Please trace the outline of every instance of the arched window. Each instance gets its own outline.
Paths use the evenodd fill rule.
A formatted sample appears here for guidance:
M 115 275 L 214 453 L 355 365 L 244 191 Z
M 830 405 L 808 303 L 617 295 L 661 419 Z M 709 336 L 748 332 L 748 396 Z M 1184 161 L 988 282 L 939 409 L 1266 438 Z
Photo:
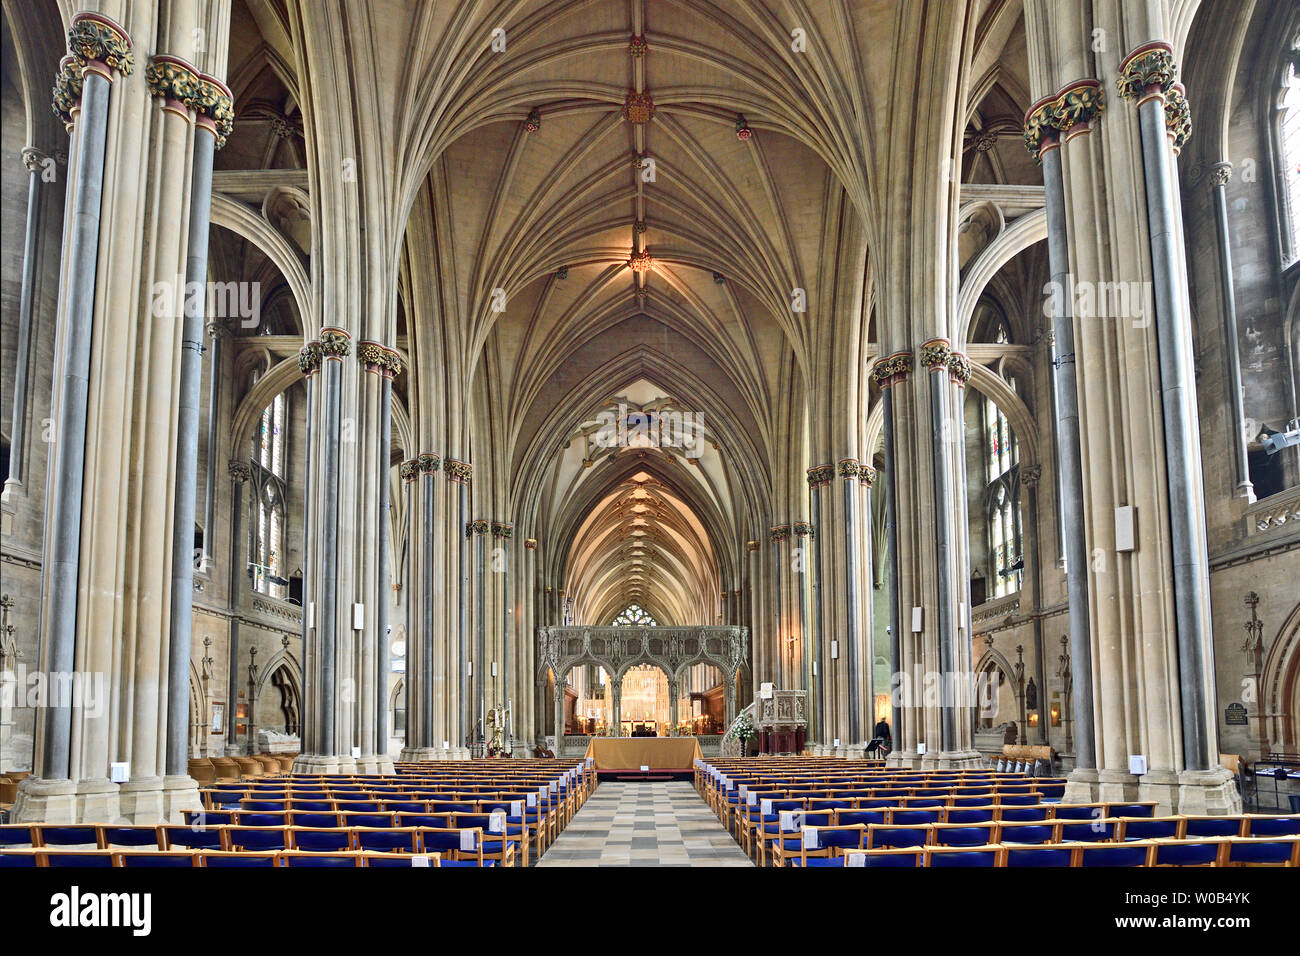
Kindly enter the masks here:
M 637 604 L 631 604 L 612 620 L 612 626 L 619 626 L 637 625 L 642 626 L 658 626 L 658 622 L 647 612 Z
M 1004 414 L 992 400 L 986 400 L 984 408 L 985 459 L 986 463 L 986 515 L 989 532 L 990 562 L 992 569 L 992 597 L 999 597 L 1019 591 L 1021 584 L 1022 556 L 1021 527 L 1019 510 L 1018 443 Z
M 1284 234 L 1288 244 L 1287 264 L 1300 260 L 1300 46 L 1293 46 L 1288 61 L 1284 67 L 1279 101 L 1278 126 L 1278 142 L 1280 154 L 1281 200 Z
M 285 574 L 285 550 L 284 533 L 287 519 L 286 444 L 286 396 L 281 392 L 265 409 L 253 441 L 252 466 L 257 512 L 249 562 L 250 575 L 254 591 L 284 600 L 288 598 L 289 582 Z

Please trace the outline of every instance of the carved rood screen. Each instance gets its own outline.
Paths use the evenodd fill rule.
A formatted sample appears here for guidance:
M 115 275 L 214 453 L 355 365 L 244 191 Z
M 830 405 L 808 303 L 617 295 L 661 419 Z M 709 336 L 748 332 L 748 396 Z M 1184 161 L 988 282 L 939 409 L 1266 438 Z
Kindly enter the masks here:
M 639 664 L 650 664 L 660 667 L 668 676 L 675 677 L 694 664 L 707 663 L 719 668 L 730 683 L 748 660 L 748 628 L 736 626 L 667 627 L 631 626 L 548 626 L 538 628 L 538 679 L 544 679 L 548 667 L 561 681 L 571 668 L 580 664 L 600 664 L 609 674 L 619 677 L 630 667 Z

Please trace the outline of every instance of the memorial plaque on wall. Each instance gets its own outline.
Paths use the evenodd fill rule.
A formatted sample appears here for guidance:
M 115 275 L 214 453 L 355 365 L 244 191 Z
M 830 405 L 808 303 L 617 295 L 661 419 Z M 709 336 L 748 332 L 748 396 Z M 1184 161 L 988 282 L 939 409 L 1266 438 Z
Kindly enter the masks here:
M 1233 702 L 1225 708 L 1225 725 L 1247 725 L 1247 710 L 1244 705 L 1238 702 Z

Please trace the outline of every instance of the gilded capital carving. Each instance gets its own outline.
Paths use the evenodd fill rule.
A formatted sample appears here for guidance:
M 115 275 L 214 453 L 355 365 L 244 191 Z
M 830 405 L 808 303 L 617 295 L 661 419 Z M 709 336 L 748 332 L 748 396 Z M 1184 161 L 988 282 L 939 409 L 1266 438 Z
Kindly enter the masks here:
M 913 357 L 911 351 L 900 351 L 878 361 L 874 367 L 872 373 L 881 388 L 889 387 L 893 384 L 904 382 L 913 369 Z
M 1089 123 L 1106 109 L 1105 90 L 1097 79 L 1082 79 L 1070 84 L 1033 105 L 1025 116 L 1024 138 L 1026 146 L 1036 163 L 1041 163 L 1041 153 L 1059 142 L 1061 134 Z
M 533 538 L 529 538 L 524 541 L 525 548 L 529 550 L 536 550 L 538 542 Z
M 404 482 L 414 482 L 418 476 L 419 470 L 418 459 L 410 459 L 402 462 L 399 467 L 399 475 Z
M 445 470 L 448 480 L 463 484 L 468 484 L 472 476 L 472 465 L 468 463 L 463 462 L 453 459 L 447 459 L 445 463 Z
M 970 379 L 973 368 L 971 361 L 964 353 L 953 351 L 949 357 L 947 365 L 951 381 L 960 387 L 964 387 Z
M 1140 46 L 1128 54 L 1120 64 L 1117 85 L 1121 97 L 1128 99 L 1137 99 L 1153 91 L 1167 93 L 1177 79 L 1178 69 L 1170 44 L 1160 41 L 1154 41 Z
M 423 453 L 419 455 L 417 460 L 420 473 L 426 476 L 431 476 L 437 472 L 441 463 L 439 456 L 431 453 Z
M 872 487 L 877 476 L 877 469 L 870 465 L 862 464 L 859 470 L 859 478 L 860 482 L 868 487 Z
M 319 370 L 323 355 L 322 343 L 318 341 L 312 341 L 300 349 L 298 357 L 298 366 L 303 375 L 309 378 Z
M 795 536 L 802 537 L 812 536 L 813 531 L 812 524 L 808 522 L 795 522 L 793 525 L 793 532 Z
M 153 97 L 179 104 L 187 109 L 191 108 L 197 96 L 201 82 L 198 70 L 182 58 L 162 54 L 152 57 L 145 71 L 145 80 L 150 93 Z
M 358 362 L 362 365 L 365 372 L 378 374 L 386 362 L 386 349 L 376 342 L 364 341 L 357 344 L 356 355 Z
M 490 533 L 490 524 L 487 520 L 478 519 L 466 523 L 466 538 L 476 535 L 484 536 Z
M 508 539 L 512 538 L 514 530 L 512 524 L 505 522 L 491 522 L 491 533 L 493 537 Z
M 1190 107 L 1182 84 L 1175 84 L 1167 91 L 1165 106 L 1165 120 L 1167 132 L 1171 138 L 1173 151 L 1178 154 L 1189 139 L 1193 129 Z
M 789 538 L 791 531 L 790 526 L 786 525 L 782 525 L 771 528 L 769 532 L 769 537 L 772 542 L 780 542 Z
M 347 332 L 340 329 L 327 327 L 321 330 L 319 343 L 323 359 L 341 360 L 350 354 L 351 348 L 350 337 Z
M 748 552 L 756 552 L 759 548 L 759 542 L 754 540 L 750 540 L 746 542 L 746 548 Z
M 100 63 L 125 75 L 131 75 L 134 68 L 134 57 L 130 38 L 123 27 L 108 18 L 96 13 L 85 12 L 74 15 L 68 34 L 68 53 L 77 60 L 81 68 L 93 63 Z
M 396 350 L 390 349 L 385 349 L 385 354 L 381 369 L 382 374 L 387 378 L 391 380 L 403 372 L 405 366 L 400 355 Z
M 851 479 L 858 476 L 861 468 L 859 461 L 856 459 L 842 459 L 837 464 L 837 471 L 840 477 L 846 479 Z
M 807 480 L 810 487 L 814 488 L 831 482 L 834 476 L 834 466 L 827 464 L 820 465 L 807 469 Z
M 229 88 L 214 77 L 206 74 L 200 74 L 200 83 L 190 104 L 201 119 L 200 126 L 210 125 L 211 130 L 216 138 L 215 148 L 219 150 L 224 146 L 233 130 L 234 113 L 233 106 L 233 96 Z
M 929 371 L 934 371 L 946 368 L 952 352 L 950 342 L 943 338 L 936 338 L 923 343 L 919 350 L 919 359 L 922 365 Z

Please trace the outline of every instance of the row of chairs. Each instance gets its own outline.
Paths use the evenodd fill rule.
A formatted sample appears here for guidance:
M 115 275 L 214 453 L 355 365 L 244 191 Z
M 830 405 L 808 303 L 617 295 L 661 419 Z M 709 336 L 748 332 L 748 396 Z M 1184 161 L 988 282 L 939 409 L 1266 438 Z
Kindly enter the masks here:
M 152 852 L 126 851 L 97 851 L 0 850 L 0 868 L 70 867 L 75 868 L 98 867 L 155 868 L 192 867 L 436 867 L 453 865 L 443 861 L 440 853 L 416 855 L 360 851 L 324 854 L 292 850 L 269 852 L 182 851 Z
M 1087 821 L 1062 819 L 1042 822 L 924 823 L 875 822 L 867 818 L 873 811 L 836 811 L 800 814 L 789 811 L 746 824 L 740 841 L 749 853 L 757 850 L 759 865 L 764 865 L 770 852 L 774 865 L 781 865 L 783 856 L 804 846 L 820 844 L 824 828 L 863 827 L 866 849 L 901 849 L 931 846 L 973 847 L 991 844 L 1050 845 L 1081 843 L 1121 843 L 1140 840 L 1169 840 L 1240 839 L 1257 842 L 1270 840 L 1300 838 L 1300 819 L 1254 816 L 1239 819 L 1235 829 L 1223 825 L 1224 817 L 1101 818 Z
M 140 826 L 0 826 L 0 849 L 78 853 L 92 846 L 96 852 L 147 849 L 163 853 L 176 851 L 271 852 L 293 849 L 318 853 L 352 851 L 416 854 L 442 852 L 446 865 L 513 866 L 518 858 L 526 866 L 522 841 L 504 831 L 505 819 L 475 814 L 438 819 L 430 826 L 317 828 L 225 825 L 198 828 L 180 825 Z M 17 841 L 24 831 L 29 831 L 30 845 L 25 848 Z
M 782 864 L 794 867 L 1081 867 L 1185 867 L 1300 866 L 1300 837 L 1288 837 L 1262 841 L 1243 838 L 1212 838 L 1194 841 L 1144 840 L 1121 843 L 1097 843 L 1029 846 L 998 844 L 964 847 L 934 845 L 897 849 L 869 849 L 852 845 L 856 835 L 847 834 L 840 838 L 846 845 L 824 855 L 790 854 Z

